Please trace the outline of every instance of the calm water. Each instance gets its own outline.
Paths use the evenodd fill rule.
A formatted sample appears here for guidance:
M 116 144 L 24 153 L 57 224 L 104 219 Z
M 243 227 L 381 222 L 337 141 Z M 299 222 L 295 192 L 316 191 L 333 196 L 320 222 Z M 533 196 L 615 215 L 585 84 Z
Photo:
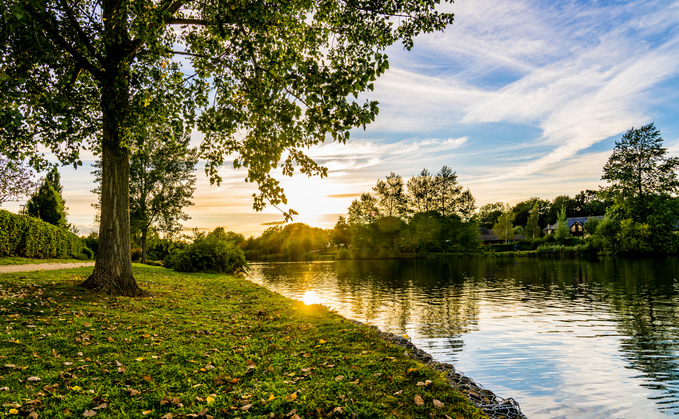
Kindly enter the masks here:
M 524 259 L 506 260 L 477 258 L 446 261 L 356 261 L 305 263 L 274 263 L 253 265 L 250 279 L 284 295 L 311 303 L 324 304 L 346 317 L 362 321 L 399 334 L 407 333 L 416 345 L 433 355 L 435 359 L 453 364 L 480 384 L 502 397 L 512 397 L 520 403 L 523 412 L 531 418 L 648 418 L 679 414 L 679 259 L 643 260 L 608 259 L 596 262 Z

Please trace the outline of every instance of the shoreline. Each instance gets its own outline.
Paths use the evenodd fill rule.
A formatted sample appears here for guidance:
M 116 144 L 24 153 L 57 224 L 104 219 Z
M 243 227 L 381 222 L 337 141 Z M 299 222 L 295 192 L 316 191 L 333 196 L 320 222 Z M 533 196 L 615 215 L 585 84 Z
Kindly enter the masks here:
M 353 319 L 346 319 L 353 323 L 372 328 L 380 333 L 380 337 L 384 340 L 411 351 L 409 356 L 418 362 L 431 368 L 444 375 L 451 387 L 465 396 L 473 404 L 491 418 L 528 419 L 521 410 L 518 402 L 512 398 L 503 398 L 486 389 L 471 378 L 462 373 L 457 371 L 454 365 L 437 361 L 427 352 L 419 348 L 410 341 L 402 336 L 380 330 L 377 326 L 369 325 Z

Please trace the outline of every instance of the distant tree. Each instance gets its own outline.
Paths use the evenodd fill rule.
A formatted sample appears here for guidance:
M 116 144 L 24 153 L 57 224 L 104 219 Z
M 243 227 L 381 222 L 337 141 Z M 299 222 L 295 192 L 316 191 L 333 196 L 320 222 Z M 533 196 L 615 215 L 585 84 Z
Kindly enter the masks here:
M 542 231 L 539 225 L 539 203 L 535 202 L 526 222 L 525 234 L 528 239 L 533 240 L 541 236 Z
M 5 202 L 20 200 L 22 197 L 31 195 L 41 182 L 33 181 L 34 172 L 22 163 L 18 163 L 2 157 L 0 157 L 0 206 Z
M 67 228 L 65 202 L 60 192 L 63 188 L 60 183 L 60 177 L 56 168 L 52 168 L 48 173 L 44 181 L 35 194 L 33 194 L 27 202 L 25 209 L 27 214 L 34 217 L 39 218 L 49 223 L 63 228 Z
M 550 201 L 535 197 L 531 197 L 530 199 L 522 201 L 513 206 L 511 211 L 515 214 L 514 222 L 516 225 L 527 226 L 529 216 L 534 213 L 533 209 L 536 204 L 538 205 L 537 213 L 539 226 L 544 226 L 548 223 L 546 221 L 551 204 Z
M 497 221 L 493 226 L 493 232 L 500 240 L 504 240 L 506 244 L 510 240 L 514 239 L 513 213 L 506 208 L 498 218 Z
M 408 180 L 407 185 L 407 193 L 409 208 L 412 213 L 422 213 L 433 210 L 435 209 L 436 199 L 436 191 L 435 178 L 426 168 L 421 171 L 419 175 L 415 176 Z
M 444 165 L 435 178 L 436 194 L 436 208 L 444 218 L 456 213 L 456 207 L 462 188 L 458 183 L 456 173 L 449 167 Z
M 351 241 L 350 227 L 345 217 L 340 215 L 332 231 L 332 240 L 336 247 L 348 247 Z
M 456 214 L 465 222 L 469 222 L 474 215 L 476 211 L 476 201 L 471 192 L 469 188 L 460 193 L 457 199 L 456 206 Z
M 142 253 L 141 258 L 142 263 L 146 263 L 148 248 L 148 235 L 151 230 L 171 235 L 181 229 L 180 220 L 188 220 L 188 215 L 183 211 L 184 207 L 193 205 L 192 199 L 196 181 L 195 168 L 198 158 L 196 149 L 189 147 L 190 137 L 187 133 L 180 131 L 169 125 L 145 127 L 137 136 L 130 156 L 129 192 L 131 233 L 140 236 Z M 101 181 L 100 164 L 95 164 L 95 174 L 97 183 Z M 100 196 L 100 187 L 93 191 Z
M 379 215 L 378 202 L 375 197 L 368 193 L 363 193 L 360 198 L 353 201 L 348 209 L 348 221 L 350 225 L 363 225 L 371 223 L 377 219 Z
M 606 195 L 598 191 L 588 189 L 580 192 L 573 198 L 575 204 L 575 208 L 572 214 L 575 217 L 579 217 L 600 216 L 605 214 L 607 209 L 614 203 L 606 199 Z
M 647 197 L 651 195 L 671 195 L 677 192 L 679 181 L 677 174 L 679 167 L 679 157 L 667 157 L 667 149 L 662 147 L 663 139 L 652 122 L 638 129 L 633 128 L 626 132 L 616 144 L 613 152 L 604 166 L 602 180 L 607 180 L 619 206 L 624 206 L 628 216 L 638 221 L 644 222 L 653 209 L 648 205 L 650 201 Z
M 679 185 L 677 174 L 679 167 L 679 157 L 666 157 L 667 149 L 662 147 L 663 139 L 652 122 L 638 129 L 632 128 L 623 135 L 620 141 L 616 141 L 615 149 L 604 167 L 602 179 L 610 182 L 612 189 L 619 192 L 626 197 L 642 198 L 645 194 L 670 194 L 676 192 Z
M 493 226 L 497 221 L 500 216 L 505 212 L 505 204 L 502 202 L 495 202 L 486 204 L 480 207 L 478 213 L 478 221 L 480 227 L 493 228 Z
M 566 207 L 564 205 L 559 213 L 557 220 L 556 227 L 554 232 L 555 240 L 560 243 L 565 243 L 566 239 L 570 237 L 570 233 L 568 224 L 567 219 Z
M 407 200 L 404 188 L 404 184 L 400 175 L 396 175 L 394 172 L 390 172 L 385 181 L 379 180 L 373 189 L 381 215 L 388 216 L 401 217 L 405 214 L 407 206 Z
M 442 232 L 443 220 L 441 215 L 436 211 L 416 212 L 408 224 L 407 235 L 407 241 L 412 246 L 412 250 L 418 252 L 427 252 L 441 249 L 442 241 Z

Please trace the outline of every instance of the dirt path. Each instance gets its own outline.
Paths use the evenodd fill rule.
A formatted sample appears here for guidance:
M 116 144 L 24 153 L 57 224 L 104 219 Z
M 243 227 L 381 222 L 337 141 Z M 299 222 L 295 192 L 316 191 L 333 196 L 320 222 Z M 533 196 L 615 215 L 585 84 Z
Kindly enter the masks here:
M 74 263 L 52 263 L 38 264 L 16 265 L 8 265 L 0 266 L 0 274 L 7 273 L 30 271 L 46 270 L 50 270 L 65 269 L 83 267 L 90 266 L 94 266 L 94 262 L 78 262 Z

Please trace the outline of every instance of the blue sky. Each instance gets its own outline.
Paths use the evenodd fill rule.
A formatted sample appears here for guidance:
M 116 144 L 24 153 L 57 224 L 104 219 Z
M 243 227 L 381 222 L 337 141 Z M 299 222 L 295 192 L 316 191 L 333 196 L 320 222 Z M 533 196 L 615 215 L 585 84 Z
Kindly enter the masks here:
M 390 70 L 377 81 L 375 92 L 368 97 L 380 101 L 380 116 L 365 130 L 354 130 L 347 145 L 328 143 L 309 150 L 309 154 L 329 168 L 329 178 L 321 179 L 296 176 L 283 182 L 291 206 L 301 214 L 294 220 L 329 229 L 352 201 L 392 171 L 407 179 L 426 168 L 435 173 L 445 164 L 456 170 L 460 184 L 470 188 L 479 205 L 499 201 L 512 204 L 536 195 L 549 200 L 560 194 L 576 195 L 580 190 L 599 186 L 602 169 L 616 142 L 626 130 L 654 121 L 672 155 L 679 155 L 679 1 L 596 1 L 558 1 L 518 0 L 507 2 L 484 0 L 457 0 L 455 4 L 444 6 L 455 13 L 455 23 L 443 33 L 419 36 L 411 52 L 397 45 L 389 49 Z M 253 185 L 244 183 L 245 172 L 224 167 L 222 187 L 210 186 L 201 171 L 194 206 L 187 209 L 192 218 L 184 226 L 211 229 L 220 226 L 249 235 L 258 235 L 270 225 L 283 219 L 273 207 L 259 214 L 252 210 Z M 70 220 L 86 232 L 93 226 L 93 180 L 88 169 L 61 169 Z M 21 203 L 4 203 L 4 207 L 14 211 Z

